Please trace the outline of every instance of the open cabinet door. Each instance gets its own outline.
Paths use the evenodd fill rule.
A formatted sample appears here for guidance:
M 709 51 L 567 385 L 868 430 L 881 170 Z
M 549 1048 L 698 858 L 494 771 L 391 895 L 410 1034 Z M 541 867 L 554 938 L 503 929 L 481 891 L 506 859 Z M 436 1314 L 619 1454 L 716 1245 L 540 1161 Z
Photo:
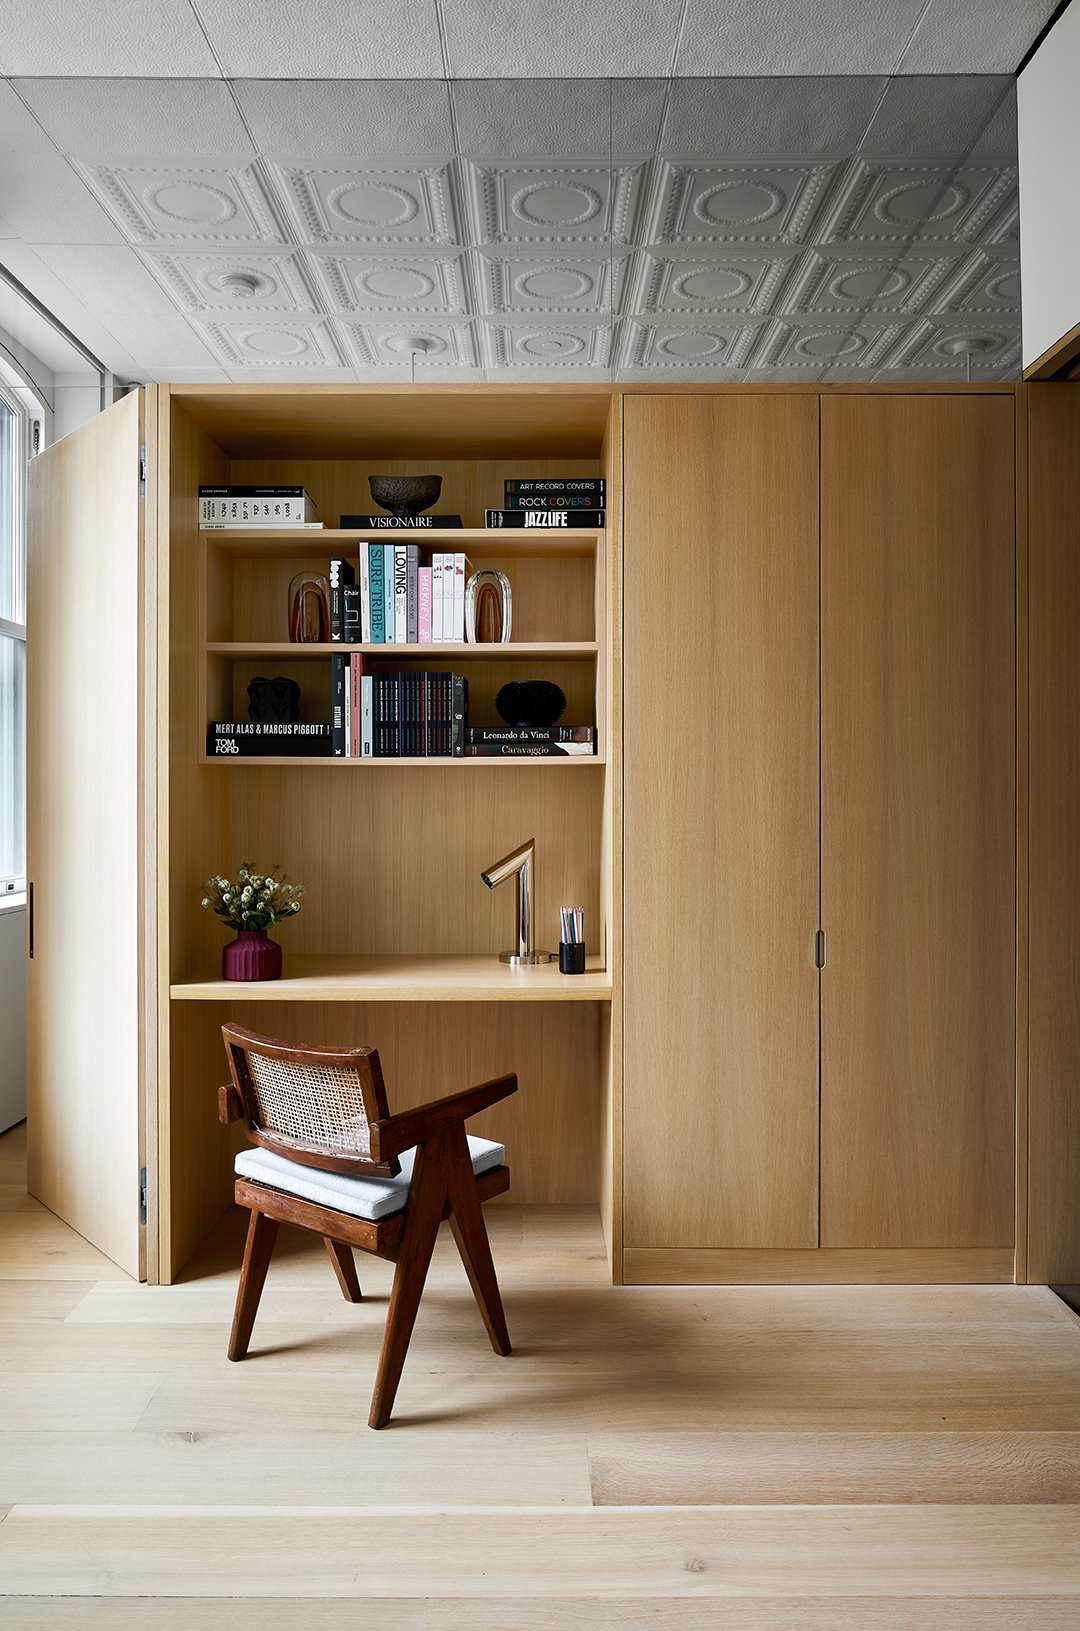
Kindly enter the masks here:
M 140 1223 L 141 1089 L 143 1079 L 141 918 L 143 887 L 141 800 L 143 796 L 143 500 L 140 494 L 140 447 L 144 440 L 144 390 L 123 399 L 31 461 L 28 553 L 27 820 L 31 937 L 28 973 L 28 1180 L 31 1193 L 133 1276 L 144 1274 L 144 1230 Z

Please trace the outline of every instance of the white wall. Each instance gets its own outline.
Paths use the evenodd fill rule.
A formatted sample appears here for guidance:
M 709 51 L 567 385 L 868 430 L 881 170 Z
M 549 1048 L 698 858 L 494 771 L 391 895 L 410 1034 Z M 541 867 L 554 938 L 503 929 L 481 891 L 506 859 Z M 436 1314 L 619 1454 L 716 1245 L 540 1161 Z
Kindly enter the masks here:
M 1025 369 L 1080 322 L 1080 0 L 1067 10 L 1018 79 L 1018 127 L 1022 294 L 1023 362 Z

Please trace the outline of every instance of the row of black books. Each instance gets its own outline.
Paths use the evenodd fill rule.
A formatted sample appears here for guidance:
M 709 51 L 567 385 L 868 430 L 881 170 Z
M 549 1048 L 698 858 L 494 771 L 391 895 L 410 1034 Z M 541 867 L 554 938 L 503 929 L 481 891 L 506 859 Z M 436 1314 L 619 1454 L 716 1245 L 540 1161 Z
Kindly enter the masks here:
M 465 678 L 448 671 L 375 671 L 363 653 L 336 654 L 331 658 L 332 756 L 351 758 L 448 758 L 464 756 L 469 684 Z
M 536 528 L 605 527 L 606 484 L 604 478 L 584 477 L 560 478 L 507 478 L 504 483 L 503 509 L 485 511 L 486 527 Z

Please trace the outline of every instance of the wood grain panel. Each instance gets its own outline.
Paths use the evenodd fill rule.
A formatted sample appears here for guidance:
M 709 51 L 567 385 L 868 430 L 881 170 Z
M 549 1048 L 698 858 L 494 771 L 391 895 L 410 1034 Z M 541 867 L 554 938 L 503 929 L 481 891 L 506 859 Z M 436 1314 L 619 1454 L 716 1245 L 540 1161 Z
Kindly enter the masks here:
M 902 1249 L 719 1250 L 715 1249 L 626 1249 L 624 1253 L 624 1283 L 639 1285 L 765 1285 L 962 1284 L 1005 1284 L 1014 1282 L 1014 1252 L 1008 1248 Z
M 910 399 L 883 396 L 822 400 L 822 919 L 828 962 L 822 973 L 821 1246 L 924 1249 L 1013 1245 L 1015 989 L 1014 405 L 1009 399 L 974 396 Z
M 693 1433 L 598 1433 L 588 1435 L 593 1504 L 610 1506 L 748 1504 L 1015 1504 L 1080 1502 L 1080 1435 L 1073 1433 Z
M 1029 386 L 1030 736 L 1029 1278 L 1036 1282 L 1073 1284 L 1080 1280 L 1080 846 L 1077 842 L 1080 796 L 1080 560 L 1076 540 L 1076 518 L 1080 510 L 1080 390 L 1051 384 Z
M 809 1247 L 817 1244 L 817 975 L 812 953 L 818 910 L 817 401 L 812 397 L 628 397 L 625 413 L 624 816 L 625 966 L 625 1241 L 635 1247 Z
M 135 392 L 31 460 L 28 563 L 27 784 L 28 877 L 33 887 L 34 957 L 28 964 L 28 1115 L 30 1192 L 135 1277 L 140 1272 L 139 1173 L 142 866 L 139 846 L 142 733 L 139 593 L 142 576 L 143 519 L 139 499 L 139 447 L 142 431 L 143 394 Z

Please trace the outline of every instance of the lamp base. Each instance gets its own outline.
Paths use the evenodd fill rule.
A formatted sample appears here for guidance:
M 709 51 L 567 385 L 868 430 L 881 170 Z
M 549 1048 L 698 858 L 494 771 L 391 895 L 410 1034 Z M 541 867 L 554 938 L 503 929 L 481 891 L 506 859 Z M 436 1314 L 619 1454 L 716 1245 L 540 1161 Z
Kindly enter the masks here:
M 542 964 L 551 961 L 553 954 L 546 951 L 536 951 L 530 954 L 523 956 L 511 951 L 504 951 L 499 954 L 499 962 L 515 966 Z

